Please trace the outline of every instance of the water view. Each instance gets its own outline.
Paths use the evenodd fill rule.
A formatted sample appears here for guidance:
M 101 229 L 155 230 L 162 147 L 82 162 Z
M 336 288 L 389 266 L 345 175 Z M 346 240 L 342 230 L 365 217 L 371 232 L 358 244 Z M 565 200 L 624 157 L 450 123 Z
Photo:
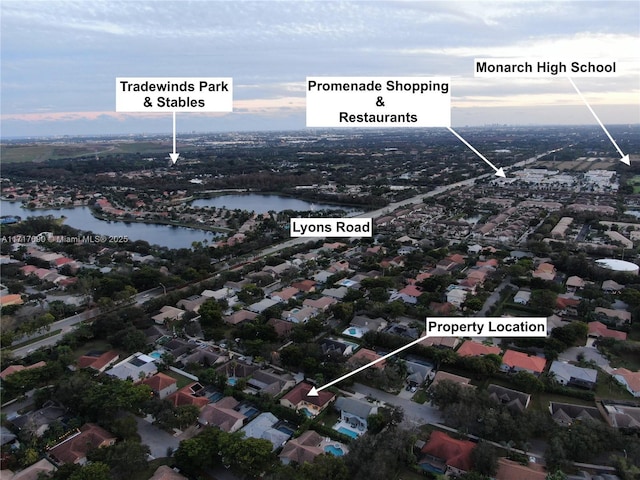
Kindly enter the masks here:
M 92 215 L 89 207 L 82 207 L 40 210 L 30 210 L 22 208 L 21 203 L 2 200 L 0 204 L 0 215 L 20 216 L 22 218 L 51 215 L 57 218 L 66 217 L 65 224 L 74 228 L 99 234 L 118 236 L 127 236 L 131 241 L 140 240 L 170 248 L 190 248 L 193 242 L 201 242 L 206 239 L 210 242 L 221 235 L 218 233 L 182 227 L 139 223 L 128 223 L 120 221 L 108 221 L 97 219 Z M 234 194 L 220 196 L 208 199 L 195 200 L 192 205 L 196 207 L 212 206 L 233 209 L 240 209 L 262 213 L 270 211 L 278 212 L 289 209 L 301 211 L 309 211 L 330 208 L 341 208 L 335 205 L 317 204 L 289 197 L 274 195 L 250 194 Z M 344 210 L 355 211 L 351 207 Z

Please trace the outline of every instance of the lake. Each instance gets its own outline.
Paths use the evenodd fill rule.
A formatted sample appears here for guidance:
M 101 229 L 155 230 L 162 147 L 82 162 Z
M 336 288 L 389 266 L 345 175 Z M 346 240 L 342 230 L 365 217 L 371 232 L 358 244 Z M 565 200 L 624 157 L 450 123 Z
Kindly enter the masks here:
M 196 229 L 180 227 L 139 223 L 127 223 L 120 221 L 106 221 L 95 218 L 88 207 L 81 207 L 43 210 L 30 210 L 21 208 L 21 203 L 2 200 L 0 204 L 0 215 L 20 216 L 22 218 L 51 215 L 57 218 L 66 217 L 65 224 L 74 228 L 92 232 L 98 234 L 117 236 L 126 236 L 132 241 L 143 240 L 149 243 L 172 248 L 190 248 L 193 242 L 201 242 L 206 239 L 211 243 L 219 234 Z M 229 209 L 240 209 L 262 213 L 270 211 L 278 212 L 289 209 L 304 211 L 308 211 L 326 208 L 341 208 L 335 205 L 315 204 L 294 198 L 275 195 L 251 194 L 233 194 L 192 201 L 192 205 L 198 207 L 211 206 L 220 207 L 224 206 Z M 344 208 L 350 211 L 354 209 Z

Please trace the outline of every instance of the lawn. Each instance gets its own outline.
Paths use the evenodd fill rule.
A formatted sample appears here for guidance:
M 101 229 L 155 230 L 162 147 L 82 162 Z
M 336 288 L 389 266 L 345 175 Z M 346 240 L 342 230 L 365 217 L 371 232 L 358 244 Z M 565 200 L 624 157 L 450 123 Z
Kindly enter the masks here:
M 177 388 L 180 389 L 194 382 L 190 379 L 189 378 L 177 373 L 170 370 L 169 370 L 162 372 L 165 374 L 177 380 Z
M 417 391 L 412 398 L 412 401 L 417 402 L 415 403 L 423 404 L 428 400 L 426 390 L 422 389 L 417 390 Z

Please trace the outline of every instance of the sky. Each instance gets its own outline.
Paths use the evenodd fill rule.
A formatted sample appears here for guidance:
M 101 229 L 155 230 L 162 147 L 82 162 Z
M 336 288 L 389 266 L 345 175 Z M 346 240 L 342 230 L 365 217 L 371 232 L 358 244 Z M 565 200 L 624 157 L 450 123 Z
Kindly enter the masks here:
M 164 133 L 173 131 L 171 113 L 115 113 L 115 77 L 233 77 L 234 112 L 223 114 L 177 113 L 177 132 L 197 132 L 305 129 L 305 77 L 310 76 L 450 76 L 453 127 L 499 124 L 526 125 L 575 124 L 596 125 L 595 120 L 566 78 L 473 78 L 474 57 L 541 57 L 615 59 L 620 71 L 615 77 L 574 78 L 577 86 L 604 124 L 640 124 L 640 3 L 636 1 L 387 1 L 224 1 L 154 0 L 105 1 L 1 0 L 0 5 L 0 138 L 23 136 Z

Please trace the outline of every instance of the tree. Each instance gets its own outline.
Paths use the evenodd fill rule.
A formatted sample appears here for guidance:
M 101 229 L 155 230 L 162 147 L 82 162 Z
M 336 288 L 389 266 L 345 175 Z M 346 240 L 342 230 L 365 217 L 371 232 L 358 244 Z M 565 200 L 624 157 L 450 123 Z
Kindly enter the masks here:
M 147 457 L 150 452 L 148 446 L 132 440 L 125 440 L 111 446 L 95 449 L 91 451 L 87 454 L 87 459 L 93 462 L 101 462 L 105 464 L 109 467 L 112 478 L 125 480 L 131 477 L 132 473 L 140 472 L 146 469 L 147 465 Z
M 241 448 L 236 448 L 229 460 L 235 465 L 238 470 L 251 477 L 258 477 L 264 473 L 269 473 L 275 467 L 276 458 L 272 451 L 273 445 L 267 440 L 250 437 L 239 442 Z
M 304 463 L 300 469 L 302 479 L 307 480 L 324 480 L 328 479 L 335 480 L 351 480 L 352 478 L 343 458 L 330 455 L 320 455 L 315 458 L 313 463 Z
M 106 464 L 99 462 L 94 462 L 86 465 L 81 468 L 68 477 L 68 480 L 112 480 L 109 472 L 109 468 Z
M 498 466 L 498 456 L 497 449 L 489 443 L 482 441 L 471 451 L 471 458 L 474 466 L 474 470 L 486 476 L 493 476 L 496 474 Z

